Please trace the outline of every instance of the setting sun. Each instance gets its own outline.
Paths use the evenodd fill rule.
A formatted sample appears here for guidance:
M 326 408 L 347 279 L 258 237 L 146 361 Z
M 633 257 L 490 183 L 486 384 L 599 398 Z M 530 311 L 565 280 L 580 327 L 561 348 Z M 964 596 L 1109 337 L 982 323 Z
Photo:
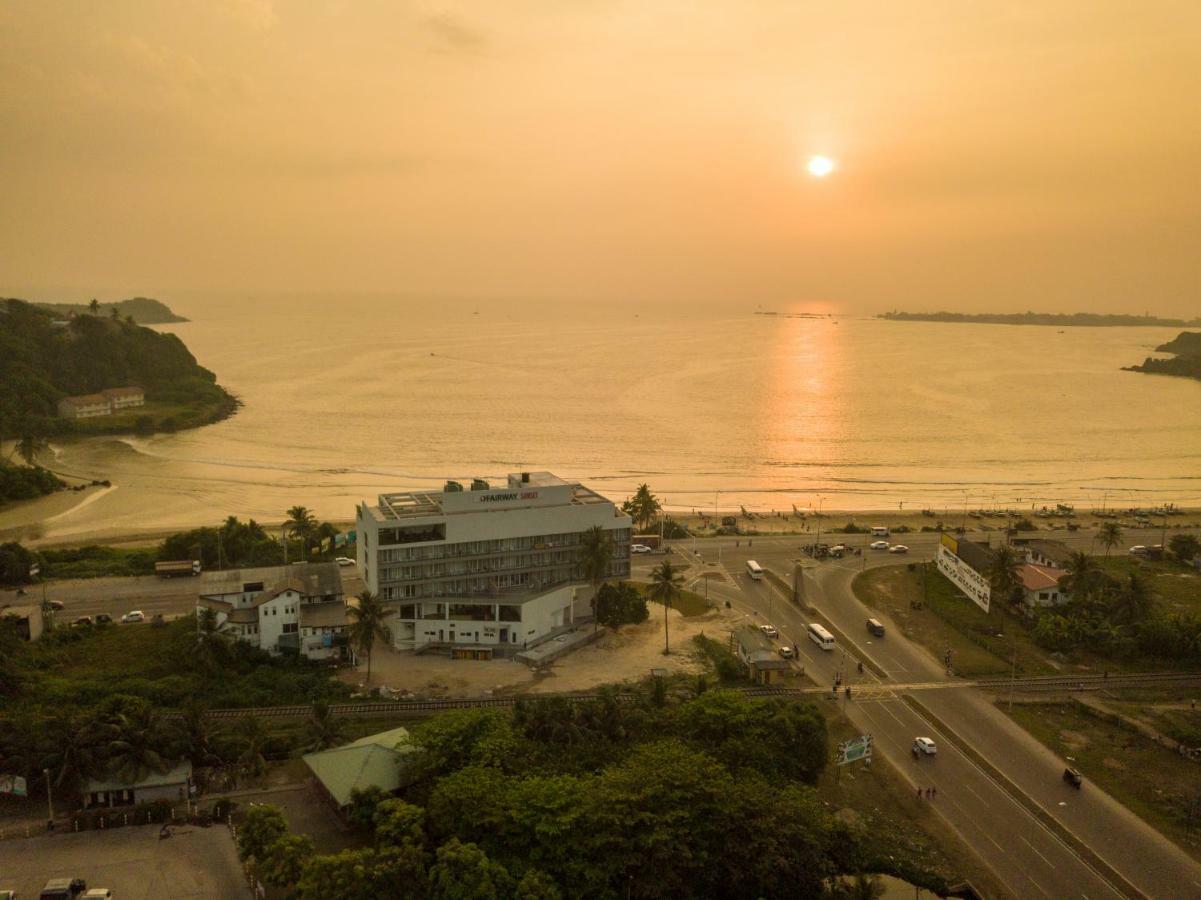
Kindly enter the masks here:
M 823 178 L 833 172 L 836 166 L 835 162 L 830 158 L 823 156 L 813 156 L 808 160 L 807 167 L 808 172 L 814 177 Z

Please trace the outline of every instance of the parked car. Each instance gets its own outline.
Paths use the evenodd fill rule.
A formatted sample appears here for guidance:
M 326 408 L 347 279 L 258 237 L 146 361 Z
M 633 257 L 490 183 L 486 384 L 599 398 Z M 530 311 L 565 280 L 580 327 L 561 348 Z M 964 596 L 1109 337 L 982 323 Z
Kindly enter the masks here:
M 122 624 L 140 623 L 146 620 L 145 614 L 139 610 L 134 610 L 123 615 L 120 620 Z
M 928 737 L 923 736 L 915 737 L 913 746 L 916 751 L 928 756 L 936 755 L 937 751 L 935 742 Z
M 47 881 L 40 894 L 40 900 L 73 900 L 86 890 L 86 882 L 82 879 L 56 878 Z
M 1148 551 L 1146 546 L 1142 545 L 1136 545 L 1129 548 L 1129 555 L 1142 556 L 1146 555 Z
M 65 608 L 63 602 L 58 600 L 50 600 L 48 603 L 49 608 L 54 611 L 61 611 Z
M 793 659 L 795 656 L 794 648 L 789 645 L 782 645 L 779 649 L 780 656 L 785 659 Z
M 355 560 L 347 557 L 337 557 L 335 561 L 340 566 L 346 567 L 355 565 Z
M 888 541 L 884 540 L 877 540 L 870 544 L 871 549 L 876 550 L 888 550 L 890 545 Z
M 848 549 L 845 545 L 840 543 L 835 545 L 830 548 L 830 553 L 845 553 Z
M 111 615 L 102 613 L 95 616 L 95 623 L 98 625 L 104 625 L 111 624 L 113 620 Z
M 105 888 L 92 888 L 82 895 L 82 900 L 112 900 L 112 890 Z
M 774 638 L 778 637 L 778 631 L 773 625 L 765 624 L 760 626 L 761 631 L 769 638 Z
M 635 554 L 648 553 L 652 553 L 652 548 L 646 545 L 640 544 L 632 544 L 630 548 L 631 553 Z
M 900 544 L 895 544 L 888 548 L 888 553 L 899 554 L 903 554 L 907 553 L 909 549 L 906 545 Z
M 85 616 L 87 615 L 78 617 L 72 622 L 72 626 L 93 626 L 93 620 L 91 616 Z

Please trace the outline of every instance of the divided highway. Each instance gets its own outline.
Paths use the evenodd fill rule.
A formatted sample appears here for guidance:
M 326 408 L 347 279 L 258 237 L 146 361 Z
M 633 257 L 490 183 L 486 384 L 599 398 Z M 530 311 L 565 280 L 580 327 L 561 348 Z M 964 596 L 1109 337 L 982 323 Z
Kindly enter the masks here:
M 852 722 L 874 736 L 875 746 L 909 779 L 914 788 L 937 787 L 933 805 L 1017 897 L 1092 898 L 1143 895 L 1154 897 L 1201 897 L 1201 865 L 1089 781 L 1079 792 L 1061 781 L 1065 764 L 995 707 L 985 694 L 970 688 L 920 691 L 920 703 L 1024 794 L 1118 873 L 1116 877 L 1083 859 L 899 696 L 904 683 L 956 682 L 928 652 L 905 639 L 889 620 L 861 605 L 850 588 L 854 576 L 866 566 L 897 564 L 904 559 L 864 550 L 864 555 L 819 563 L 805 559 L 804 598 L 853 644 L 825 652 L 805 637 L 806 617 L 776 586 L 745 576 L 745 561 L 750 558 L 789 581 L 804 537 L 756 538 L 750 547 L 745 539 L 697 542 L 696 549 L 726 572 L 731 583 L 709 583 L 710 596 L 729 602 L 754 625 L 770 621 L 781 631 L 781 640 L 797 644 L 804 671 L 819 685 L 832 685 L 837 673 L 853 690 L 852 700 L 827 692 L 828 702 L 843 703 Z M 906 534 L 913 558 L 931 558 L 938 536 Z M 910 749 L 916 735 L 928 735 L 938 742 L 937 757 L 914 759 Z M 888 632 L 882 640 L 867 634 L 864 623 L 870 615 L 884 620 Z M 885 678 L 857 671 L 856 654 L 877 664 Z M 1061 535 L 1069 545 L 1087 548 L 1092 539 L 1090 534 Z M 679 542 L 674 549 L 680 556 L 695 561 L 691 542 Z M 639 561 L 640 570 L 655 560 Z

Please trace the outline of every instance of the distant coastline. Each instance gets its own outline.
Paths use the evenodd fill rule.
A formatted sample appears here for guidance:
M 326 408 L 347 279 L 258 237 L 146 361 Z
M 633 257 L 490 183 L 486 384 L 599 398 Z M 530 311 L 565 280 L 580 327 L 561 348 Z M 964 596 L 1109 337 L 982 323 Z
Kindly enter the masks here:
M 1173 354 L 1171 358 L 1164 359 L 1149 357 L 1140 365 L 1124 367 L 1124 370 L 1152 374 L 1160 374 L 1197 379 L 1201 379 L 1201 332 L 1192 332 L 1184 331 L 1173 340 L 1155 347 L 1156 352 Z
M 143 297 L 135 297 L 112 303 L 99 303 L 94 315 L 111 316 L 114 309 L 121 318 L 130 318 L 138 325 L 181 323 L 190 320 L 176 314 L 165 304 L 155 299 Z M 74 315 L 90 315 L 94 312 L 88 304 L 50 303 L 37 302 L 32 305 L 59 316 L 66 317 Z
M 893 311 L 879 314 L 875 318 L 902 321 L 928 321 L 985 324 L 1033 325 L 1067 327 L 1129 326 L 1180 327 L 1201 325 L 1201 319 L 1188 320 L 1144 315 L 1079 313 L 1038 313 L 1032 312 L 1005 314 L 982 313 L 976 314 L 945 312 L 921 313 Z

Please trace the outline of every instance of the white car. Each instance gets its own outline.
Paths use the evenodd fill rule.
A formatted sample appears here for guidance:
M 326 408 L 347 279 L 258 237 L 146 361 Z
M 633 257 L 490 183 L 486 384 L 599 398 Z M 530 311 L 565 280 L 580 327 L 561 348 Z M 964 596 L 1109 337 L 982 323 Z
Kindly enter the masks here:
M 937 751 L 935 742 L 928 737 L 920 736 L 914 739 L 914 749 L 929 756 L 936 755 Z
M 896 544 L 888 547 L 888 553 L 903 554 L 907 553 L 909 549 L 906 545 L 900 544 Z
M 761 630 L 767 637 L 772 638 L 778 637 L 778 630 L 772 625 L 767 624 L 760 626 Z
M 849 549 L 843 544 L 836 544 L 830 548 L 830 553 L 842 552 L 844 553 Z
M 139 610 L 134 610 L 123 615 L 120 620 L 122 624 L 140 623 L 145 622 L 146 618 L 144 613 Z
M 779 655 L 785 659 L 792 659 L 795 655 L 793 647 L 789 645 L 782 645 L 779 649 Z
M 1130 555 L 1140 556 L 1147 555 L 1147 547 L 1143 545 L 1136 545 L 1131 547 L 1128 551 Z
M 355 565 L 355 560 L 345 557 L 337 557 L 335 561 L 340 566 L 346 567 Z
M 652 553 L 652 548 L 646 545 L 640 544 L 632 544 L 630 548 L 631 553 L 637 554 L 646 553 Z
M 884 540 L 878 540 L 870 543 L 870 548 L 874 550 L 888 550 L 890 545 L 888 541 Z

